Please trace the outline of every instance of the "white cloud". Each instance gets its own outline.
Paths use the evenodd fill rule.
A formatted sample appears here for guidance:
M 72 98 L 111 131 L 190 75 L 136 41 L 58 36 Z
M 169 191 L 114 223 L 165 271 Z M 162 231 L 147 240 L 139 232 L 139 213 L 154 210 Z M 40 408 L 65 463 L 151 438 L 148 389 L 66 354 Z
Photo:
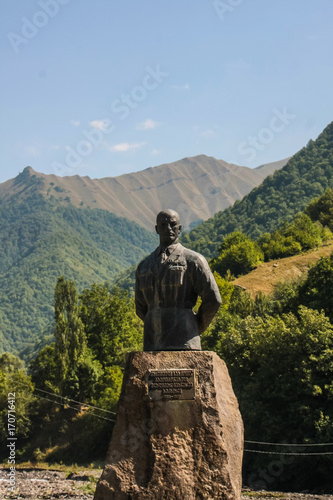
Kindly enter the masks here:
M 181 90 L 189 90 L 190 86 L 187 82 L 186 84 L 182 85 L 172 85 L 173 90 L 174 89 Z
M 150 154 L 152 155 L 156 155 L 160 153 L 161 152 L 157 149 L 153 149 Z
M 76 127 L 80 125 L 80 121 L 72 119 L 70 122 L 72 125 Z
M 145 145 L 147 143 L 143 142 L 139 142 L 141 143 L 120 143 L 111 147 L 110 150 L 116 152 L 127 152 L 127 151 L 139 148 Z
M 110 120 L 106 118 L 105 119 L 95 120 L 91 121 L 90 124 L 92 127 L 100 130 L 103 131 L 109 127 L 110 125 Z
M 148 119 L 143 122 L 139 123 L 136 128 L 138 130 L 146 130 L 153 129 L 161 125 L 161 122 L 158 122 L 151 119 Z

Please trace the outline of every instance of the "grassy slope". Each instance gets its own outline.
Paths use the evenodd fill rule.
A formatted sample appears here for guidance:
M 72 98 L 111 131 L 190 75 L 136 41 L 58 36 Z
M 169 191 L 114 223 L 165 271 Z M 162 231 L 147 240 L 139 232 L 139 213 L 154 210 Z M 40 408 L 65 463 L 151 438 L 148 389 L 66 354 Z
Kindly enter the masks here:
M 245 288 L 250 292 L 253 297 L 259 292 L 263 292 L 265 294 L 269 294 L 277 283 L 295 279 L 305 272 L 321 257 L 328 257 L 333 251 L 333 240 L 313 251 L 303 254 L 268 262 L 260 265 L 250 273 L 239 278 L 233 281 L 233 283 Z

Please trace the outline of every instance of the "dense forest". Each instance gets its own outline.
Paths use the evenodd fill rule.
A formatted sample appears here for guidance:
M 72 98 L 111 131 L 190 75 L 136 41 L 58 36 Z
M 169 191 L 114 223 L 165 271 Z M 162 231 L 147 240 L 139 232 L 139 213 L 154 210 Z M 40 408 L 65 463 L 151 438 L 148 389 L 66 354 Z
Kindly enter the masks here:
M 229 268 L 214 272 L 223 303 L 215 319 L 202 338 L 203 349 L 215 351 L 227 364 L 245 425 L 244 484 L 256 489 L 310 490 L 333 492 L 332 472 L 333 458 L 333 254 L 327 258 L 322 258 L 303 276 L 296 281 L 280 283 L 269 297 L 259 293 L 255 298 L 230 282 L 232 274 Z M 55 326 L 53 342 L 43 346 L 26 369 L 20 359 L 8 353 L 0 355 L 0 437 L 6 439 L 6 404 L 8 391 L 17 393 L 17 434 L 21 444 L 17 460 L 88 463 L 103 460 L 114 421 L 127 351 L 142 350 L 142 322 L 136 317 L 133 298 L 129 291 L 103 284 L 94 284 L 78 293 L 76 283 L 63 277 L 57 279 L 54 298 L 54 318 Z M 284 257 L 285 248 L 303 251 L 321 243 L 323 237 L 331 236 L 333 197 L 333 190 L 328 190 L 321 198 L 312 201 L 305 211 L 270 234 L 266 233 L 262 249 L 258 247 L 261 259 L 270 258 L 270 253 L 265 254 L 265 248 L 277 248 L 276 241 L 282 241 L 280 248 Z M 242 233 L 236 232 L 226 239 L 218 257 L 211 261 L 211 266 L 233 263 L 231 256 L 224 254 L 228 248 L 246 243 L 247 248 L 258 244 Z M 130 273 L 123 273 L 125 286 L 130 284 Z M 233 262 L 239 262 L 237 251 Z
M 265 232 L 271 233 L 284 222 L 289 222 L 296 214 L 304 209 L 312 199 L 322 195 L 328 188 L 333 187 L 333 123 L 330 123 L 315 141 L 310 141 L 307 146 L 294 155 L 283 168 L 265 179 L 259 187 L 255 188 L 240 201 L 236 201 L 233 206 L 221 212 L 196 227 L 182 238 L 184 245 L 202 253 L 208 258 L 216 257 L 223 238 L 228 234 L 236 231 L 240 231 L 256 240 Z
M 16 353 L 33 346 L 48 328 L 49 323 L 53 321 L 53 295 L 54 285 L 58 277 L 63 274 L 69 279 L 75 280 L 79 291 L 95 282 L 99 283 L 107 281 L 123 270 L 136 263 L 153 249 L 157 237 L 134 223 L 103 210 L 81 209 L 70 206 L 62 206 L 56 202 L 46 201 L 42 196 L 31 193 L 25 199 L 21 198 L 0 205 L 0 352 L 9 351 Z

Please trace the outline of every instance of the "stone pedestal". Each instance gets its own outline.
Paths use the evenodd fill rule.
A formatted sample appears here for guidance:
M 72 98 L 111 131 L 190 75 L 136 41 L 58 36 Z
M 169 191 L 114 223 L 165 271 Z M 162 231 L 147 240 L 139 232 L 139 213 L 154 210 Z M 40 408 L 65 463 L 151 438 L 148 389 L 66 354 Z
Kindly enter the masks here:
M 106 459 L 106 464 L 95 493 L 94 500 L 154 500 L 239 499 L 241 494 L 241 472 L 243 448 L 243 424 L 226 365 L 215 353 L 207 351 L 162 351 L 158 352 L 135 352 L 128 356 L 115 426 Z

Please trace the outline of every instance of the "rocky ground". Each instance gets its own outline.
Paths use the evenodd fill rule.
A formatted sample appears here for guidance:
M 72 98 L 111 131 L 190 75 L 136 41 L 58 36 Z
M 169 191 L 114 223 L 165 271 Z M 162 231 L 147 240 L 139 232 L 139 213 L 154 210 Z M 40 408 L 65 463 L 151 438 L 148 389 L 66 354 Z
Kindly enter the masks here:
M 101 474 L 101 471 L 95 470 L 91 470 L 68 473 L 62 471 L 52 470 L 35 469 L 16 469 L 15 474 L 16 492 L 12 493 L 9 489 L 9 469 L 0 469 L 0 500 L 10 499 L 21 500 L 25 499 L 34 500 L 44 499 L 51 500 L 55 499 L 60 500 L 92 500 L 97 480 Z
M 20 500 L 38 500 L 42 499 L 47 500 L 93 500 L 93 494 L 96 486 L 96 482 L 101 474 L 101 470 L 90 470 L 68 473 L 62 471 L 38 469 L 21 469 L 17 468 L 15 472 L 16 492 L 12 494 L 9 490 L 9 469 L 0 469 L 0 500 L 7 500 L 11 499 Z M 280 493 L 256 492 L 243 490 L 242 500 L 258 499 L 263 500 L 333 500 L 333 495 L 313 495 L 302 493 Z

